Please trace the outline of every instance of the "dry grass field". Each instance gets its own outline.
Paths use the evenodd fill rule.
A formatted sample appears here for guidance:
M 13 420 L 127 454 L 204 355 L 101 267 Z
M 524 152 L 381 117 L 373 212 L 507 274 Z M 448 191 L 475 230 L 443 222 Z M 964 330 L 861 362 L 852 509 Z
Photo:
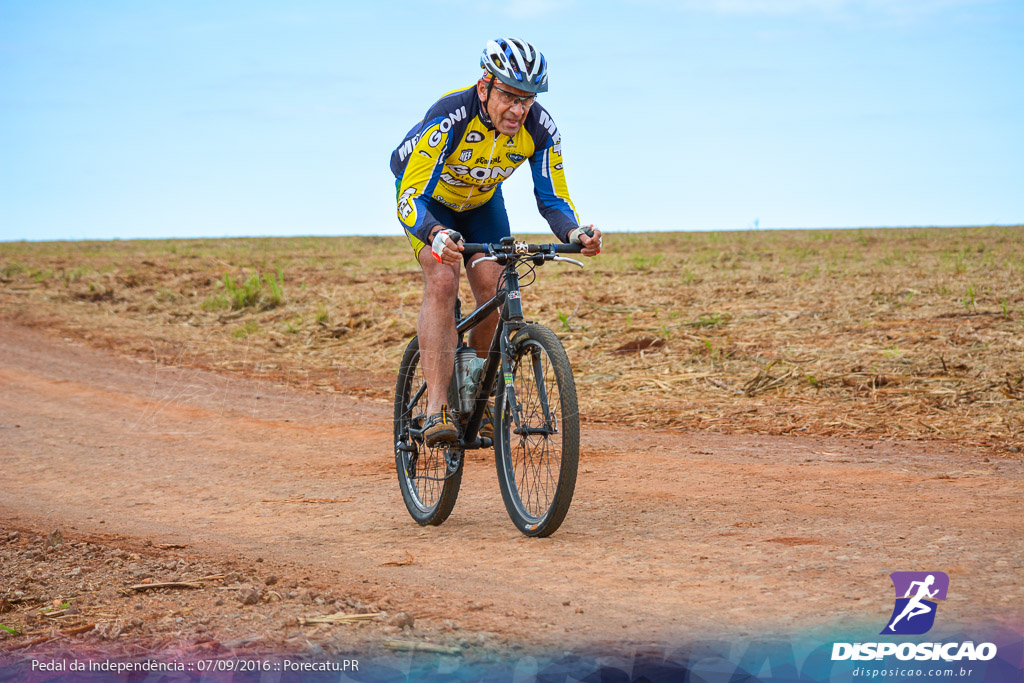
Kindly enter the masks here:
M 414 329 L 423 286 L 418 268 L 401 237 L 0 243 L 0 660 L 77 656 L 264 657 L 279 651 L 317 658 L 424 644 L 476 662 L 540 651 L 637 652 L 707 637 L 747 638 L 752 633 L 824 633 L 833 627 L 875 634 L 892 610 L 890 570 L 941 567 L 956 583 L 957 597 L 942 608 L 944 633 L 980 623 L 1019 633 L 1024 425 L 1024 227 L 608 235 L 604 253 L 579 268 L 546 264 L 523 294 L 527 316 L 554 328 L 570 351 L 584 414 L 581 466 L 570 516 L 557 535 L 538 543 L 520 536 L 505 515 L 490 452 L 470 451 L 457 510 L 441 528 L 421 528 L 408 517 L 395 482 L 390 405 L 398 360 Z
M 1024 226 L 939 229 L 628 234 L 607 235 L 605 252 L 581 269 L 561 264 L 545 265 L 524 295 L 527 316 L 554 329 L 570 352 L 587 421 L 726 433 L 784 433 L 930 440 L 974 444 L 1014 458 L 1024 447 Z M 403 237 L 220 239 L 92 242 L 0 243 L 0 316 L 71 338 L 172 364 L 265 378 L 269 382 L 390 401 L 394 373 L 406 341 L 413 335 L 422 288 L 419 270 Z

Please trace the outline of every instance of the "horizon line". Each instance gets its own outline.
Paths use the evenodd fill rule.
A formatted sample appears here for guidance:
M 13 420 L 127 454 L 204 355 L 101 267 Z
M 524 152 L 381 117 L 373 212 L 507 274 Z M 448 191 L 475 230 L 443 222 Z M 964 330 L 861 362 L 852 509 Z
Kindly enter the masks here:
M 201 235 L 185 236 L 170 236 L 104 237 L 26 238 L 0 239 L 0 244 L 60 242 L 161 241 L 184 240 L 271 239 L 313 238 L 390 237 L 400 238 L 405 236 L 393 232 L 384 233 L 332 234 L 302 233 L 296 234 Z M 603 232 L 605 234 L 636 234 L 681 232 L 688 233 L 742 232 L 817 231 L 942 229 L 997 228 L 1024 227 L 1024 222 L 1014 223 L 961 224 L 951 225 L 888 225 L 866 226 L 812 227 L 757 227 L 698 229 L 651 229 L 637 230 L 627 229 Z M 513 234 L 531 235 L 548 233 L 545 231 L 513 231 Z

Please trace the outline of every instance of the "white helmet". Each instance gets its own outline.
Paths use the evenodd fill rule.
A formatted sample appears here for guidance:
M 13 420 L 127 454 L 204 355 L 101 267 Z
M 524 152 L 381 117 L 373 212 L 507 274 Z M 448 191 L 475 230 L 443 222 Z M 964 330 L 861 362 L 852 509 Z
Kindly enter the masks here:
M 515 38 L 489 40 L 481 56 L 481 66 L 505 84 L 530 93 L 539 93 L 548 91 L 547 78 L 547 65 L 545 57 L 529 43 Z

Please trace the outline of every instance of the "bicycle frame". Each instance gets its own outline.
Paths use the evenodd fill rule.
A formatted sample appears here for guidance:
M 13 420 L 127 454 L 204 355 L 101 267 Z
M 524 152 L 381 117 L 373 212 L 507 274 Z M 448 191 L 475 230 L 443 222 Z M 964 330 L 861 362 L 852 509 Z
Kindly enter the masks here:
M 533 270 L 547 261 L 567 261 L 583 268 L 583 263 L 562 255 L 582 252 L 580 244 L 529 244 L 508 236 L 496 244 L 464 243 L 463 256 L 483 255 L 469 264 L 474 267 L 484 260 L 502 265 L 495 295 L 463 318 L 458 298 L 455 302 L 454 319 L 459 355 L 470 330 L 496 319 L 494 331 L 482 361 L 474 358 L 471 371 L 481 373 L 471 397 L 458 384 L 464 378 L 456 373 L 445 391 L 452 406 L 458 404 L 461 437 L 456 441 L 426 446 L 424 420 L 426 381 L 421 369 L 418 339 L 408 342 L 396 384 L 394 433 L 396 466 L 403 499 L 412 517 L 421 525 L 441 525 L 452 512 L 461 485 L 465 450 L 494 447 L 496 472 L 506 510 L 516 527 L 527 537 L 547 537 L 558 529 L 570 507 L 577 476 L 579 452 L 579 417 L 576 391 L 569 359 L 558 337 L 544 325 L 524 319 L 521 288 L 530 284 Z M 480 437 L 480 429 L 495 387 L 501 390 L 494 400 L 494 438 Z
M 501 250 L 495 250 L 496 245 L 480 244 L 467 244 L 465 254 L 482 254 L 504 266 L 503 285 L 496 295 L 473 311 L 469 316 L 462 318 L 458 301 L 456 309 L 456 326 L 459 346 L 463 343 L 466 332 L 479 324 L 500 307 L 502 312 L 490 344 L 473 408 L 463 431 L 463 439 L 459 446 L 465 449 L 478 449 L 492 446 L 491 439 L 479 438 L 479 428 L 500 366 L 504 376 L 506 389 L 509 393 L 506 404 L 516 406 L 511 367 L 507 363 L 511 342 L 510 333 L 525 325 L 521 301 L 520 280 L 516 265 L 529 259 L 537 268 L 547 260 L 569 261 L 581 267 L 582 263 L 557 255 L 563 253 L 580 253 L 581 247 L 576 244 L 548 245 L 534 245 L 516 241 L 510 236 L 501 239 Z M 545 399 L 544 429 L 530 428 L 536 433 L 553 434 L 556 430 L 552 423 Z M 407 410 L 419 400 L 426 389 L 425 382 L 408 403 Z M 518 434 L 521 427 L 520 417 L 514 409 L 513 416 Z M 537 381 L 538 390 L 542 395 L 546 394 L 542 376 Z M 398 449 L 412 451 L 415 447 L 410 443 Z
M 493 334 L 474 404 L 464 431 L 464 448 L 475 449 L 490 447 L 490 439 L 483 440 L 478 437 L 478 433 L 488 401 L 496 379 L 499 366 L 507 378 L 506 386 L 512 392 L 510 373 L 512 368 L 507 367 L 507 350 L 511 343 L 509 333 L 514 331 L 524 324 L 518 273 L 513 264 L 509 264 L 504 270 L 504 286 L 496 295 L 476 309 L 468 316 L 457 321 L 456 328 L 460 345 L 462 343 L 465 333 L 483 321 L 501 306 L 502 313 Z

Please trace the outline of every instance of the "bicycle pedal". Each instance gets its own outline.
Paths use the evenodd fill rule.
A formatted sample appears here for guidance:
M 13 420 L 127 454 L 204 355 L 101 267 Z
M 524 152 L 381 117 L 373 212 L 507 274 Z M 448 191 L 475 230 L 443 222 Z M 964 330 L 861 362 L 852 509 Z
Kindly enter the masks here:
M 461 464 L 463 452 L 460 450 L 452 448 L 446 452 L 444 456 L 448 472 L 447 473 L 449 477 L 456 472 L 457 472 Z

